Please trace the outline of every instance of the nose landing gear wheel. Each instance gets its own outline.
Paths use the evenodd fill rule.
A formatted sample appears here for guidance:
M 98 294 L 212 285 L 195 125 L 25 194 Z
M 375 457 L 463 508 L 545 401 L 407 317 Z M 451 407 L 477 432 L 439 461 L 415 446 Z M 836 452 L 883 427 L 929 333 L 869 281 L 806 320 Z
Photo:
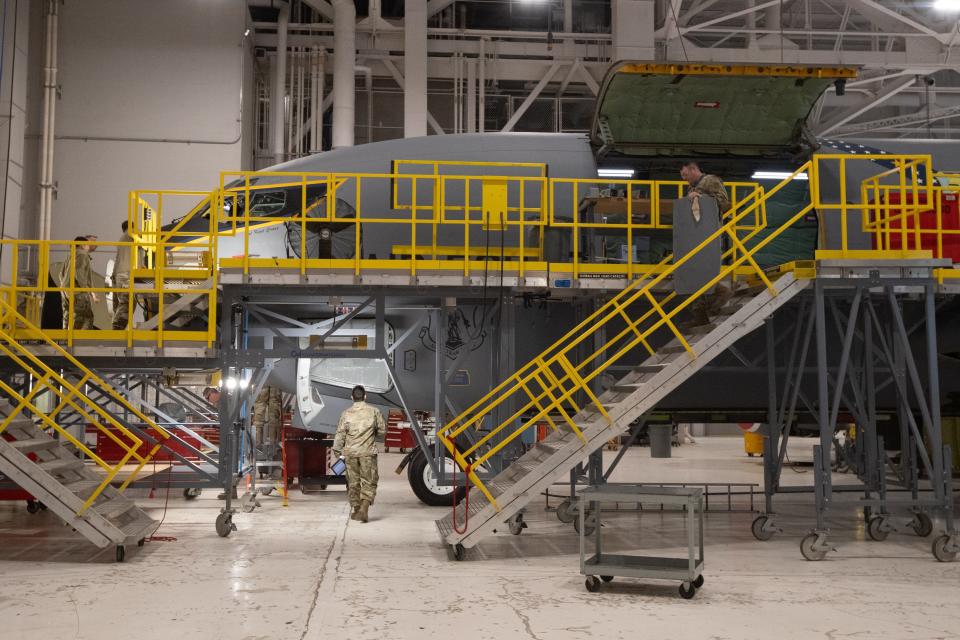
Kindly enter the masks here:
M 407 467 L 408 481 L 414 493 L 420 501 L 429 506 L 450 507 L 453 500 L 453 487 L 449 485 L 440 485 L 426 456 L 422 450 L 418 450 L 411 459 Z M 445 476 L 449 479 L 455 471 L 460 471 L 455 462 L 449 457 L 445 457 Z M 466 487 L 459 480 L 456 490 L 456 503 L 460 502 L 466 494 Z M 426 455 L 434 456 L 432 450 Z

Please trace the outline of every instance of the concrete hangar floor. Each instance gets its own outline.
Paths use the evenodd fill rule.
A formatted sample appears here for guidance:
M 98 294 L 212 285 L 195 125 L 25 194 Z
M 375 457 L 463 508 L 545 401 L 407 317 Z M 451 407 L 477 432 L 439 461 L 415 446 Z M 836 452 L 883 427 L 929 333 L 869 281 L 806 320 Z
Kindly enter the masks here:
M 894 533 L 883 543 L 869 541 L 854 505 L 833 509 L 832 540 L 839 550 L 820 562 L 805 562 L 797 546 L 812 520 L 812 498 L 807 495 L 779 499 L 782 533 L 758 543 L 750 533 L 749 501 L 738 496 L 730 512 L 720 500 L 706 516 L 706 583 L 691 601 L 679 598 L 676 583 L 619 579 L 589 594 L 578 566 L 578 539 L 572 527 L 561 523 L 537 501 L 526 515 L 530 527 L 517 537 L 504 530 L 469 551 L 465 562 L 454 562 L 433 525 L 444 509 L 425 507 L 414 498 L 404 477 L 392 474 L 401 454 L 380 455 L 381 489 L 369 524 L 350 522 L 342 488 L 309 495 L 292 490 L 288 508 L 275 495 L 263 497 L 261 509 L 236 517 L 239 530 L 228 538 L 218 538 L 209 524 L 222 503 L 211 490 L 192 502 L 171 491 L 159 537 L 116 564 L 112 547 L 102 552 L 72 534 L 51 513 L 27 514 L 21 503 L 0 503 L 0 639 L 13 640 L 136 638 L 140 640 L 363 638 L 549 639 L 584 638 L 901 638 L 960 638 L 960 563 L 937 563 L 929 553 L 930 539 Z M 761 459 L 745 457 L 740 438 L 712 437 L 673 450 L 673 458 L 650 460 L 648 448 L 632 447 L 610 481 L 762 482 Z M 683 530 L 679 513 L 611 513 L 603 529 L 606 542 L 656 555 L 682 552 Z M 164 515 L 166 492 L 161 486 L 150 496 L 144 490 L 137 499 L 156 519 Z M 810 459 L 809 443 L 797 438 L 788 452 L 795 463 Z M 811 474 L 802 467 L 784 473 L 784 482 L 809 485 Z

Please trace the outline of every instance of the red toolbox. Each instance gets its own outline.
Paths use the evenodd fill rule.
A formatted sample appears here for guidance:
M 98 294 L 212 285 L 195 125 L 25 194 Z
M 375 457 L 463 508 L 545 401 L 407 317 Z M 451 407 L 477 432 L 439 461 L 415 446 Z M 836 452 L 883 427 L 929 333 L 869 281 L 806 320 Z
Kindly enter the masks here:
M 942 257 L 951 259 L 955 263 L 960 262 L 960 201 L 960 193 L 943 190 L 940 194 L 940 229 L 948 231 L 942 235 L 942 256 L 939 251 L 936 231 L 937 227 L 937 214 L 934 208 L 920 212 L 917 216 L 910 215 L 905 222 L 906 230 L 906 248 L 912 250 L 917 248 L 931 251 L 932 255 L 937 258 Z M 903 245 L 901 232 L 902 220 L 898 218 L 889 221 L 889 230 L 883 234 L 889 239 L 888 249 L 901 249 Z M 899 205 L 901 200 L 899 192 L 890 192 L 885 201 L 891 205 Z M 895 209 L 888 212 L 881 209 L 875 213 L 882 219 L 888 217 L 896 217 L 899 212 Z M 926 194 L 920 193 L 917 200 L 921 206 L 927 203 Z M 916 246 L 916 232 L 919 219 L 920 248 Z M 911 204 L 913 200 L 912 194 L 907 196 L 906 204 Z M 875 249 L 878 241 L 874 235 L 873 243 Z M 923 230 L 935 230 L 926 233 Z

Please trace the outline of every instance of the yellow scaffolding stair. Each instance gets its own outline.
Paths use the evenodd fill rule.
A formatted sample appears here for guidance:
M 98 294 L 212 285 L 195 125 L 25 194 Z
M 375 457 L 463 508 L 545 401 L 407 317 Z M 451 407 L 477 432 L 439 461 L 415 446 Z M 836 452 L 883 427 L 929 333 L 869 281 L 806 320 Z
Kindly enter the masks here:
M 0 353 L 18 369 L 0 382 L 0 472 L 22 487 L 74 529 L 99 547 L 116 546 L 118 560 L 124 560 L 125 546 L 133 542 L 141 543 L 156 527 L 156 522 L 122 493 L 171 435 L 131 404 L 106 382 L 31 323 L 5 300 L 0 299 Z M 107 462 L 86 445 L 84 435 L 63 427 L 60 418 L 69 411 L 82 417 L 82 429 L 92 427 L 113 441 L 124 453 L 117 462 Z M 69 364 L 70 373 L 52 368 L 14 337 L 14 328 L 25 329 L 42 340 L 46 347 Z M 150 441 L 138 435 L 110 410 L 111 405 L 141 423 L 140 433 L 149 433 Z M 96 388 L 102 398 L 97 402 L 86 395 L 85 389 Z
M 815 276 L 814 263 L 798 263 L 765 272 L 754 259 L 759 251 L 815 209 L 820 215 L 837 208 L 845 230 L 851 207 L 843 197 L 835 203 L 820 194 L 820 164 L 832 156 L 817 156 L 756 200 L 735 205 L 720 228 L 693 250 L 675 260 L 669 255 L 650 275 L 631 283 L 567 334 L 441 428 L 438 437 L 472 484 L 466 498 L 447 516 L 435 521 L 442 538 L 453 547 L 457 559 L 491 532 L 518 517 L 528 503 L 614 437 L 624 433 L 632 423 L 742 337 L 759 328 L 763 322 L 805 288 Z M 745 235 L 737 231 L 741 222 L 800 174 L 808 175 L 811 183 L 811 202 L 778 226 L 759 237 L 760 228 Z M 723 237 L 731 244 L 719 273 L 691 295 L 664 294 L 678 270 Z M 678 314 L 701 303 L 717 284 L 742 271 L 745 266 L 751 275 L 722 307 L 709 306 L 709 319 L 680 324 Z M 485 474 L 488 461 L 540 422 L 546 422 L 553 431 L 499 474 Z M 639 360 L 641 364 L 603 392 L 595 391 L 600 376 L 616 365 Z M 901 188 L 919 189 L 921 159 L 906 159 L 902 164 Z M 871 251 L 875 259 L 904 259 L 904 251 Z M 904 205 L 898 214 L 916 216 L 920 208 Z M 840 159 L 842 176 L 847 159 Z

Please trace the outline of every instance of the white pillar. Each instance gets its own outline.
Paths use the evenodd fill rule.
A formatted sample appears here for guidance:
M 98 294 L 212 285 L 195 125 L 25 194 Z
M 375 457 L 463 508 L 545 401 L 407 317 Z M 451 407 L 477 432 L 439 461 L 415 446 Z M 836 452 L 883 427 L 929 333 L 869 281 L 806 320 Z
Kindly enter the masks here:
M 51 236 L 54 181 L 53 174 L 54 144 L 56 105 L 58 41 L 58 0 L 49 0 L 46 18 L 46 34 L 45 43 L 43 121 L 40 156 L 40 223 L 38 237 L 43 240 L 49 240 Z
M 426 136 L 427 134 L 427 0 L 406 0 L 405 5 L 404 36 L 404 76 L 405 80 L 404 103 L 404 138 Z
M 654 0 L 613 0 L 612 9 L 613 42 L 612 61 L 629 60 L 653 60 L 655 55 L 654 30 Z M 673 15 L 667 17 L 668 23 L 672 22 Z
M 0 235 L 5 238 L 34 237 L 32 232 L 21 226 L 21 209 L 23 197 L 24 171 L 23 162 L 26 113 L 27 80 L 29 41 L 29 22 L 30 6 L 25 3 L 17 3 L 15 16 L 9 16 L 4 25 L 1 75 L 4 80 L 0 90 L 0 162 L 5 178 L 0 184 L 0 202 L 2 206 L 2 221 L 0 225 Z M 13 251 L 8 247 L 0 247 L 0 258 L 2 265 L 0 272 L 0 284 L 11 285 Z M 31 221 L 30 230 L 37 219 Z
M 288 27 L 289 23 L 289 4 L 281 3 L 278 19 L 277 36 L 277 48 L 275 62 L 272 69 L 273 73 L 273 84 L 271 98 L 270 122 L 271 128 L 271 139 L 275 163 L 281 163 L 286 160 L 285 147 L 285 118 L 284 99 L 286 87 Z
M 466 133 L 475 133 L 477 129 L 477 63 L 473 60 L 467 60 L 467 89 L 466 98 L 467 102 L 466 119 Z
M 354 146 L 355 108 L 355 82 L 356 46 L 356 12 L 353 0 L 334 0 L 334 63 L 333 96 L 333 148 Z

